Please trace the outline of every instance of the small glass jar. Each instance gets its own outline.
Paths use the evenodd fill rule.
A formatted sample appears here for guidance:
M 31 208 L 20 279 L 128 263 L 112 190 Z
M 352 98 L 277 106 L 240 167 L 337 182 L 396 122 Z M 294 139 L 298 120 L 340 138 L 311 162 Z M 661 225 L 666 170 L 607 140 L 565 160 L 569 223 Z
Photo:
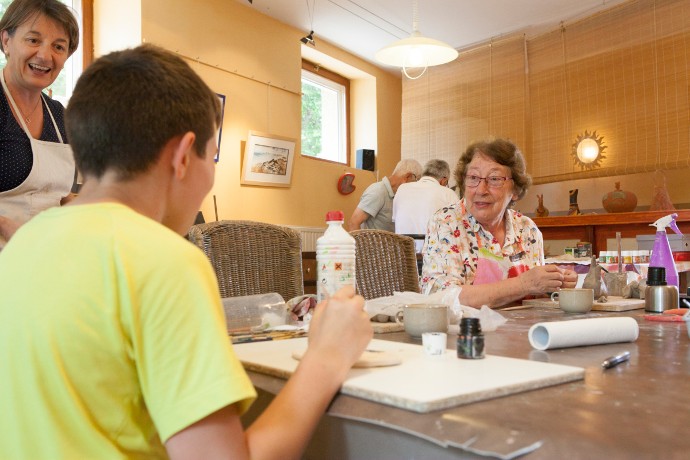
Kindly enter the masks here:
M 460 323 L 457 344 L 457 354 L 458 358 L 467 359 L 479 359 L 484 358 L 484 336 L 481 330 L 480 322 L 478 318 L 462 318 Z

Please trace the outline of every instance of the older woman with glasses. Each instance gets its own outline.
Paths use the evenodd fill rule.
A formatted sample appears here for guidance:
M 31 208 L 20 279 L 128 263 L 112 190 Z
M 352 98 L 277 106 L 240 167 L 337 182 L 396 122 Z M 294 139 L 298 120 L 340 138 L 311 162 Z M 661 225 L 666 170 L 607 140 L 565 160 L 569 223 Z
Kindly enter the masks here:
M 422 274 L 422 292 L 431 292 L 456 286 L 462 287 L 459 297 L 461 304 L 476 307 L 487 305 L 493 308 L 507 305 L 533 295 L 538 295 L 568 287 L 575 287 L 577 276 L 574 272 L 561 269 L 554 265 L 544 265 L 543 237 L 532 220 L 511 209 L 512 205 L 524 196 L 531 182 L 530 176 L 526 173 L 525 160 L 520 150 L 510 141 L 497 139 L 471 144 L 459 159 L 455 172 L 455 178 L 460 190 L 461 200 L 455 205 L 438 210 L 429 221 L 424 249 L 424 264 Z

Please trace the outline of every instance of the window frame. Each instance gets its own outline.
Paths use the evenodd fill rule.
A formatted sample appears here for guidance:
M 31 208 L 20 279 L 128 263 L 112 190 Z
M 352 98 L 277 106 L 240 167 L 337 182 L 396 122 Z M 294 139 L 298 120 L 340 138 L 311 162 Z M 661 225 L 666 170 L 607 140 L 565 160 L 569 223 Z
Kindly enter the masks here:
M 302 64 L 301 69 L 308 72 L 326 79 L 343 86 L 345 89 L 345 112 L 344 116 L 345 124 L 345 162 L 336 161 L 303 154 L 300 144 L 300 153 L 301 157 L 345 166 L 351 166 L 350 137 L 350 80 L 343 76 L 312 62 L 302 58 Z M 300 139 L 301 137 L 301 125 L 300 127 Z M 300 82 L 303 80 L 300 75 Z

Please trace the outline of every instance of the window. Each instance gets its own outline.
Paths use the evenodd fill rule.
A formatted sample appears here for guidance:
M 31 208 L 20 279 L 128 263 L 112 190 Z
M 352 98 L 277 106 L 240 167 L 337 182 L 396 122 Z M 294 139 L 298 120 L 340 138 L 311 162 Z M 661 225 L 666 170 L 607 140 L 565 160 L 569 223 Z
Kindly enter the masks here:
M 345 164 L 349 164 L 349 80 L 339 75 L 322 68 L 307 61 L 303 61 L 302 72 L 302 118 L 301 155 Z
M 79 47 L 75 52 L 67 61 L 63 69 L 50 87 L 46 88 L 45 92 L 51 94 L 51 97 L 59 101 L 66 106 L 75 84 L 84 66 L 84 63 L 90 62 L 92 41 L 90 36 L 91 26 L 90 12 L 92 8 L 92 0 L 60 0 L 64 3 L 72 10 L 80 26 L 80 42 Z M 0 0 L 0 16 L 2 16 L 12 0 Z M 4 68 L 6 61 L 4 53 L 0 53 L 0 68 Z

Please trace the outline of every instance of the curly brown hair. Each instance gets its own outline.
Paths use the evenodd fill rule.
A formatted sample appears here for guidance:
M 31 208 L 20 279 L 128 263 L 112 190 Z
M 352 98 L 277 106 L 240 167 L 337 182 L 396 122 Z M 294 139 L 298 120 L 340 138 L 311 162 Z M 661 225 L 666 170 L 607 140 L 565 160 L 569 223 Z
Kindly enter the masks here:
M 531 176 L 526 171 L 526 163 L 523 155 L 519 148 L 512 142 L 505 139 L 497 138 L 497 139 L 481 141 L 470 144 L 458 160 L 454 173 L 455 180 L 458 185 L 460 197 L 464 197 L 465 185 L 465 178 L 467 166 L 472 160 L 476 154 L 481 154 L 501 165 L 507 166 L 510 168 L 514 186 L 514 190 L 519 199 L 523 198 L 532 182 Z M 514 205 L 515 201 L 511 201 L 510 206 Z

